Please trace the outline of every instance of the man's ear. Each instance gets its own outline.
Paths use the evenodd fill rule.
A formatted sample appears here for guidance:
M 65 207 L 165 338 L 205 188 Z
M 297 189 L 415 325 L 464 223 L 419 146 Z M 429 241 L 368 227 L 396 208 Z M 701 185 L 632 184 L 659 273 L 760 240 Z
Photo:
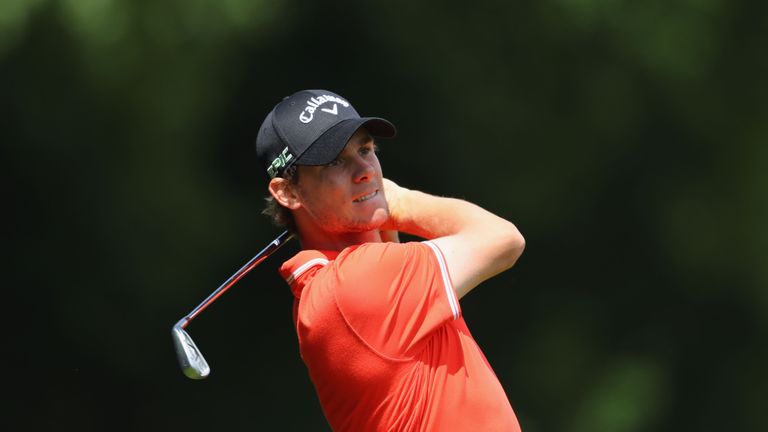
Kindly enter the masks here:
M 279 204 L 292 210 L 295 210 L 302 206 L 298 194 L 296 190 L 295 184 L 286 179 L 277 177 L 271 179 L 268 188 L 272 196 Z

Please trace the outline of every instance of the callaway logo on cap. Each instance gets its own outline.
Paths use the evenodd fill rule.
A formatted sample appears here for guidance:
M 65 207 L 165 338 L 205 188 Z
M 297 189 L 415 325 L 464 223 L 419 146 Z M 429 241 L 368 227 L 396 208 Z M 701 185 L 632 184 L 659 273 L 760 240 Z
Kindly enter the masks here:
M 328 94 L 324 94 L 316 98 L 314 96 L 308 100 L 306 106 L 299 116 L 299 120 L 303 123 L 310 123 L 314 118 L 314 113 L 319 107 L 321 112 L 322 111 L 334 115 L 338 115 L 338 104 L 340 104 L 344 107 L 350 107 L 350 104 L 345 100 L 337 96 Z M 332 108 L 320 108 L 325 102 L 333 103 Z
M 285 98 L 275 106 L 262 123 L 256 142 L 257 158 L 271 178 L 281 175 L 288 166 L 295 165 L 323 165 L 333 161 L 344 148 L 349 139 L 363 125 L 373 137 L 392 138 L 397 134 L 393 124 L 383 118 L 373 117 L 361 117 L 348 101 L 333 92 L 322 90 L 303 90 Z

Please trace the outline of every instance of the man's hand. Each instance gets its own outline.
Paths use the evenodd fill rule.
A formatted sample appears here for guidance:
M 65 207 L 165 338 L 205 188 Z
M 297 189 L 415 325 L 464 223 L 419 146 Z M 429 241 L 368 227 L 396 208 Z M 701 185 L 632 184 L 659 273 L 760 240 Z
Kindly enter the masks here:
M 388 205 L 389 219 L 385 224 L 380 227 L 382 233 L 385 231 L 398 231 L 398 217 L 401 213 L 401 196 L 403 193 L 407 193 L 407 189 L 401 187 L 392 181 L 386 178 L 383 178 L 383 182 L 384 194 Z

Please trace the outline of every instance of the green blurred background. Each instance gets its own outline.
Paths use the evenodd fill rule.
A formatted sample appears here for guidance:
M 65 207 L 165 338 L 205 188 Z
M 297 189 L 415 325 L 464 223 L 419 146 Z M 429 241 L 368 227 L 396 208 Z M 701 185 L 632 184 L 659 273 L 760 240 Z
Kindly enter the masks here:
M 768 3 L 722 0 L 563 0 L 452 2 L 435 1 L 99 0 L 3 0 L 0 4 L 0 136 L 7 202 L 4 326 L 4 424 L 11 430 L 146 431 L 195 430 L 328 430 L 298 352 L 291 324 L 291 296 L 275 268 L 298 248 L 294 242 L 248 276 L 188 328 L 214 369 L 208 381 L 194 382 L 182 376 L 171 347 L 170 328 L 280 231 L 260 215 L 266 177 L 256 165 L 253 142 L 262 119 L 278 100 L 302 88 L 326 88 L 346 96 L 362 114 L 385 116 L 400 128 L 397 140 L 380 144 L 385 174 L 408 187 L 471 200 L 515 222 L 527 239 L 527 250 L 515 268 L 489 281 L 462 301 L 463 314 L 502 382 L 525 431 L 768 431 L 768 94 Z

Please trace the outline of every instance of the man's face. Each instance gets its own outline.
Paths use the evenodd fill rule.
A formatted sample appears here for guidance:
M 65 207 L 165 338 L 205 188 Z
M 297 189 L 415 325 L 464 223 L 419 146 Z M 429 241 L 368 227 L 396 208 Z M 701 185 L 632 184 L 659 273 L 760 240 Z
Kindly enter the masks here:
M 299 166 L 299 179 L 296 189 L 302 207 L 309 216 L 308 221 L 314 225 L 313 229 L 318 229 L 335 234 L 370 231 L 376 229 L 389 219 L 389 214 L 386 200 L 384 196 L 381 167 L 375 152 L 375 144 L 372 138 L 364 128 L 360 128 L 350 139 L 344 149 L 333 162 L 322 166 Z

